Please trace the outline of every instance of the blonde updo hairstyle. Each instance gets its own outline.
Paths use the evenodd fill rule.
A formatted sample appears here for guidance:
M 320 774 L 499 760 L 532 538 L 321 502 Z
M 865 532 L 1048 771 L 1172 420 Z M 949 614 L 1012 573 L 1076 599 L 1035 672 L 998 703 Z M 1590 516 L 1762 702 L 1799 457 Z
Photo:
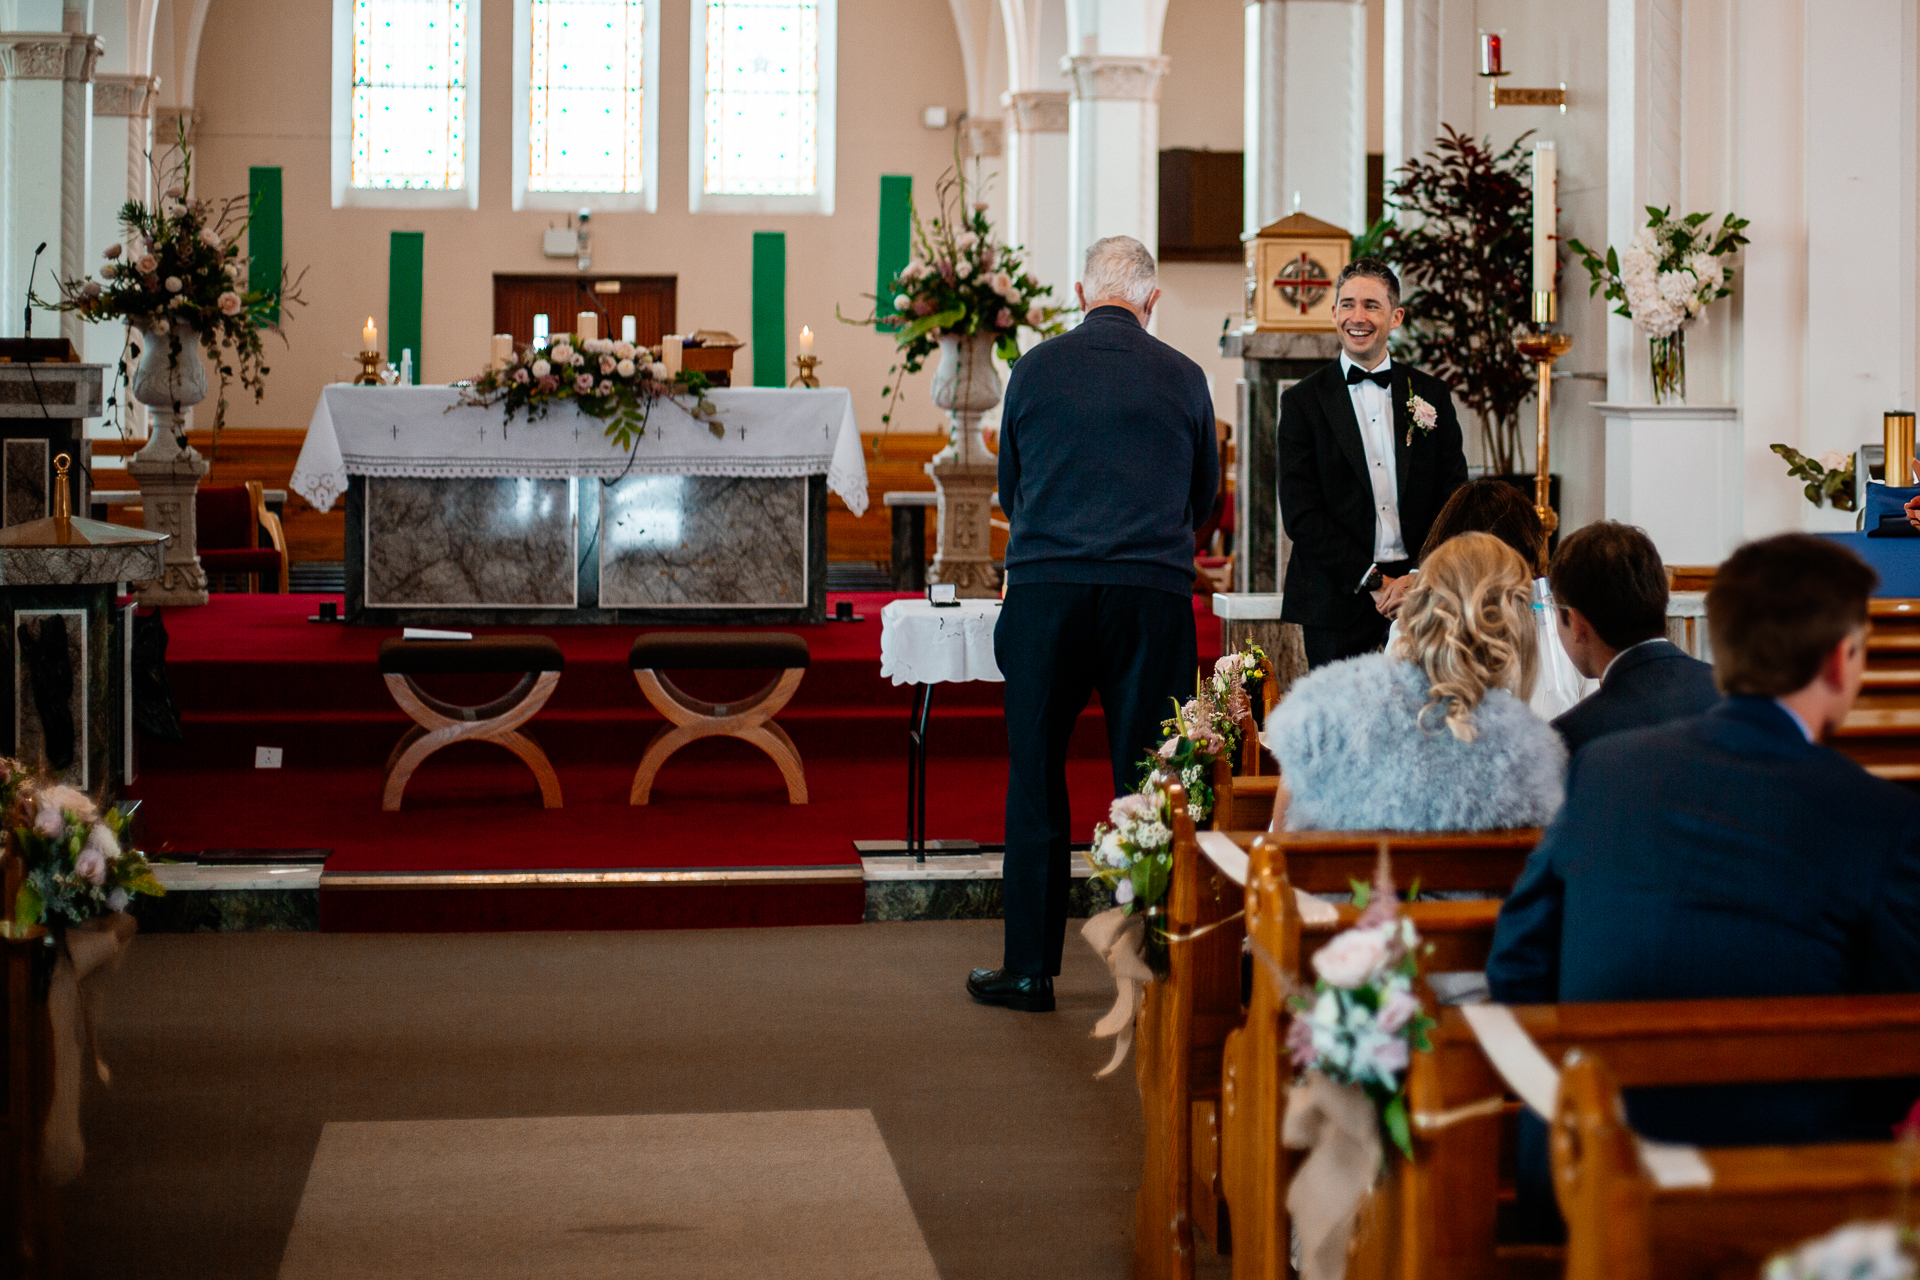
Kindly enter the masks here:
M 1397 616 L 1401 628 L 1391 656 L 1420 665 L 1430 681 L 1429 702 L 1419 715 L 1423 729 L 1428 724 L 1428 713 L 1444 707 L 1446 728 L 1461 742 L 1474 741 L 1473 711 L 1491 688 L 1506 687 L 1524 702 L 1531 697 L 1537 673 L 1538 659 L 1531 610 L 1532 577 L 1519 554 L 1500 539 L 1487 533 L 1469 532 L 1451 538 L 1427 554 Z

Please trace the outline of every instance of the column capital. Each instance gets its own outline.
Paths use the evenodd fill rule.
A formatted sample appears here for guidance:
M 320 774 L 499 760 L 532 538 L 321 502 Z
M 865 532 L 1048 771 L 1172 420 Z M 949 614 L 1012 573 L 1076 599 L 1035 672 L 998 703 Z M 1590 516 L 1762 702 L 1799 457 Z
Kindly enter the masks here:
M 1082 54 L 1064 56 L 1061 61 L 1061 70 L 1073 81 L 1072 98 L 1080 100 L 1123 100 L 1157 102 L 1161 83 L 1171 60 L 1164 56 Z
M 155 106 L 160 80 L 157 76 L 103 73 L 95 76 L 93 113 L 97 117 L 150 117 Z
M 104 42 L 96 35 L 74 32 L 0 32 L 0 80 L 47 80 L 86 83 L 93 79 L 95 65 L 104 52 Z
M 1049 91 L 1028 91 L 1003 93 L 1001 99 L 1014 130 L 1020 133 L 1066 133 L 1069 129 L 1069 108 L 1070 94 L 1065 90 Z
M 1004 120 L 996 118 L 979 118 L 969 117 L 962 122 L 966 154 L 971 157 L 996 157 L 1002 155 L 1004 150 Z
M 183 143 L 191 147 L 198 121 L 196 110 L 190 107 L 168 106 L 156 106 L 154 114 L 154 141 L 157 151 Z

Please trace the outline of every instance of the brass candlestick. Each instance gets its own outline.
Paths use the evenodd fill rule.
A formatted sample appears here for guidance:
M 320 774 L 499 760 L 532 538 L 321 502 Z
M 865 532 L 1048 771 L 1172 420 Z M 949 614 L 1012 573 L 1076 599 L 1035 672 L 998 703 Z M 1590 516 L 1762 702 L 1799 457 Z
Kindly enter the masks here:
M 383 381 L 380 370 L 384 361 L 382 353 L 376 350 L 368 350 L 360 352 L 357 358 L 362 363 L 362 372 L 353 380 L 353 385 L 382 385 Z
M 1903 487 L 1916 483 L 1912 465 L 1915 455 L 1915 413 L 1908 411 L 1890 411 L 1883 413 L 1884 481 L 1888 486 Z
M 799 371 L 797 377 L 788 385 L 792 387 L 797 386 L 817 389 L 821 385 L 814 373 L 814 369 L 821 363 L 819 358 L 809 355 L 800 355 L 795 357 L 795 364 Z
M 1554 362 L 1572 348 L 1572 338 L 1566 334 L 1537 330 L 1521 334 L 1515 340 L 1517 348 L 1535 363 L 1537 378 L 1536 486 L 1535 507 L 1546 533 L 1551 536 L 1558 528 L 1558 518 L 1550 504 L 1549 455 L 1549 435 L 1552 369 Z

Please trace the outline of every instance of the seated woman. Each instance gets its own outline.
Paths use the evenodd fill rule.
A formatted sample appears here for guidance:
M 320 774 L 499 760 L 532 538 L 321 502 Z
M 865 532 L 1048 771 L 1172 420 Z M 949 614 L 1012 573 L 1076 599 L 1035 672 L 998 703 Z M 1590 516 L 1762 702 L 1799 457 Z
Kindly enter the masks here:
M 1282 796 L 1277 800 L 1275 829 L 1433 831 L 1494 829 L 1545 825 L 1562 804 L 1567 754 L 1557 734 L 1523 702 L 1536 680 L 1535 629 L 1530 613 L 1531 575 L 1518 554 L 1492 534 L 1466 532 L 1428 554 L 1399 611 L 1400 634 L 1386 651 L 1324 666 L 1299 680 L 1269 718 L 1262 740 L 1281 766 Z
M 1545 571 L 1549 538 L 1533 505 L 1519 488 L 1501 479 L 1479 479 L 1459 487 L 1441 509 L 1419 554 L 1422 564 L 1437 547 L 1461 533 L 1473 531 L 1494 534 L 1519 554 L 1533 576 L 1532 609 L 1540 665 L 1528 706 L 1544 720 L 1550 721 L 1596 690 L 1599 682 L 1582 676 L 1560 642 L 1555 621 L 1556 607 Z M 1397 634 L 1397 627 L 1389 632 L 1388 649 Z

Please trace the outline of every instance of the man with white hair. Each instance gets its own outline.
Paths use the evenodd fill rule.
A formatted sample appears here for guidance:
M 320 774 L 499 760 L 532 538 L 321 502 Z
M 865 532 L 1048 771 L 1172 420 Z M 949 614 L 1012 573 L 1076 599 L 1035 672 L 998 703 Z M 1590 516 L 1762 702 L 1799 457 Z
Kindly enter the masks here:
M 979 1002 L 1037 1012 L 1053 1010 L 1052 978 L 1060 969 L 1070 884 L 1066 750 L 1077 716 L 1097 690 L 1106 722 L 1115 796 L 1133 791 L 1173 699 L 1192 695 L 1198 653 L 1192 607 L 1195 531 L 1211 509 L 1219 479 L 1214 410 L 1200 366 L 1145 331 L 1159 294 L 1154 258 L 1138 240 L 1116 235 L 1091 245 L 1076 293 L 1085 316 L 1079 326 L 1030 350 L 1014 365 L 1003 408 L 998 459 L 1000 501 L 1008 516 L 1007 589 L 995 636 L 995 656 L 1002 672 L 1010 757 L 1004 861 L 1005 945 L 1002 968 L 973 970 L 967 990 Z

